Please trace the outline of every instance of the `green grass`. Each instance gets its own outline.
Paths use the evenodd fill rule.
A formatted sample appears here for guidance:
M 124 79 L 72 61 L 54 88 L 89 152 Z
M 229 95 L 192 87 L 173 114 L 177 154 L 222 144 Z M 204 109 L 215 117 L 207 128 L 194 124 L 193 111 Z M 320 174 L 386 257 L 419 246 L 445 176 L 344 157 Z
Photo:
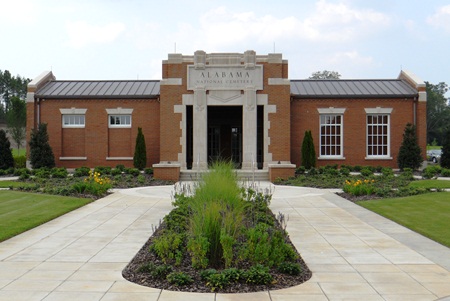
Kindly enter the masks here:
M 439 193 L 429 193 L 420 195 L 398 198 L 376 200 L 357 202 L 361 206 L 375 212 L 392 220 L 450 248 L 450 229 L 449 225 L 450 217 L 450 192 L 441 192 Z
M 25 155 L 26 153 L 26 149 L 24 148 L 20 148 L 19 150 L 16 148 L 12 148 L 12 153 L 14 157 L 17 156 L 21 155 Z
M 442 148 L 442 146 L 429 146 L 431 145 L 427 146 L 427 150 L 431 150 L 438 149 L 438 150 Z
M 7 188 L 11 187 L 15 188 L 22 187 L 30 187 L 35 185 L 35 184 L 19 181 L 14 181 L 6 180 L 4 181 L 0 180 L 0 188 Z
M 91 202 L 93 200 L 79 198 L 58 196 L 9 191 L 0 191 L 0 242 L 26 231 L 42 224 L 64 214 Z
M 450 189 L 450 181 L 448 180 L 440 180 L 431 179 L 427 180 L 422 180 L 410 182 L 408 186 L 413 188 L 417 188 L 436 189 Z

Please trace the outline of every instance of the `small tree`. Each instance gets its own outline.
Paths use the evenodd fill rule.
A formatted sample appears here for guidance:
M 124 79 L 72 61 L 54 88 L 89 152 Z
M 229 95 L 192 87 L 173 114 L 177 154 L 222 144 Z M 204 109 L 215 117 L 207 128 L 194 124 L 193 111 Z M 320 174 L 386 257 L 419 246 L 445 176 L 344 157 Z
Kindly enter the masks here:
M 302 164 L 306 169 L 310 169 L 316 165 L 316 157 L 314 144 L 312 136 L 311 131 L 305 131 L 304 140 L 303 138 L 302 147 L 302 161 L 301 159 Z
M 14 161 L 12 153 L 10 146 L 10 142 L 6 136 L 6 132 L 2 129 L 0 131 L 0 169 L 7 169 L 11 167 L 14 167 Z
M 33 128 L 31 135 L 31 139 L 29 143 L 30 151 L 30 162 L 33 168 L 37 168 L 46 167 L 51 168 L 55 167 L 55 161 L 53 152 L 51 147 L 49 143 L 49 139 L 47 131 L 47 124 L 41 122 L 37 130 Z
M 421 150 L 418 144 L 418 141 L 416 133 L 416 128 L 413 124 L 408 123 L 405 128 L 403 136 L 403 140 L 401 145 L 397 159 L 398 166 L 402 170 L 405 168 L 410 168 L 414 170 L 418 169 L 421 165 L 423 161 L 421 154 Z
M 147 161 L 146 148 L 145 138 L 142 132 L 142 128 L 138 127 L 138 133 L 136 139 L 136 143 L 134 155 L 133 159 L 134 167 L 139 169 L 141 170 L 145 168 L 146 166 Z
M 441 157 L 440 162 L 441 167 L 449 169 L 450 167 L 450 129 L 447 129 L 446 133 L 445 131 L 444 143 L 442 149 L 442 153 Z

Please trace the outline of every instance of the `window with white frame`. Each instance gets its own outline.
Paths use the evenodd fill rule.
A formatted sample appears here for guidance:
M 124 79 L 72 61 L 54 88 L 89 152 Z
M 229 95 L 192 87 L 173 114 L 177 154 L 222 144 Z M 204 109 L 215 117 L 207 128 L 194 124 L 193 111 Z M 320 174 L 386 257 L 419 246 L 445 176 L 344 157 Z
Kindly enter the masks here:
M 322 108 L 318 109 L 320 116 L 320 130 L 319 151 L 320 157 L 325 158 L 343 158 L 343 115 L 346 109 L 334 108 Z
M 390 114 L 393 109 L 379 108 L 374 109 L 366 109 L 366 142 L 366 153 L 368 158 L 383 158 L 390 157 Z
M 109 115 L 109 126 L 112 127 L 131 127 L 131 115 Z
M 60 109 L 60 110 L 62 117 L 62 127 L 65 128 L 85 128 L 85 116 L 87 109 L 83 109 L 72 108 L 68 109 Z
M 133 109 L 125 109 L 120 107 L 116 109 L 106 109 L 106 110 L 108 114 L 108 124 L 110 128 L 130 128 L 132 124 L 132 113 Z

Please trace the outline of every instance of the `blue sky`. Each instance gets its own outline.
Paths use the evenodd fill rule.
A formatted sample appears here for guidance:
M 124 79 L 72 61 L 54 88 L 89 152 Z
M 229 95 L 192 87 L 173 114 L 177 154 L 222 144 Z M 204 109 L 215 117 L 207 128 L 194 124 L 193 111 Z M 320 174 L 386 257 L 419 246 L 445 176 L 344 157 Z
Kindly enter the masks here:
M 262 55 L 276 51 L 289 61 L 289 79 L 304 79 L 320 69 L 337 71 L 345 78 L 396 78 L 401 69 L 410 70 L 424 80 L 433 83 L 443 82 L 450 83 L 450 1 L 381 0 L 373 1 L 354 0 L 280 1 L 213 1 L 196 0 L 186 1 L 85 0 L 72 1 L 61 0 L 0 0 L 0 70 L 9 70 L 13 74 L 33 78 L 50 68 L 58 79 L 161 79 L 161 61 L 174 52 L 192 55 L 194 51 L 200 49 L 209 52 L 242 52 L 251 49 Z

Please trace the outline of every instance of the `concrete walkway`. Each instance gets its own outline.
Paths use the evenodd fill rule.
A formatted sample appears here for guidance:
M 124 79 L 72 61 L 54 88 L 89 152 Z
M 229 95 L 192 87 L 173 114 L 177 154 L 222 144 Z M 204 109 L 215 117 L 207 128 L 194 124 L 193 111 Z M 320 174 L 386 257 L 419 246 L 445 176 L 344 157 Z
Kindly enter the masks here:
M 271 206 L 274 213 L 283 212 L 289 215 L 288 230 L 292 241 L 313 273 L 312 278 L 304 284 L 286 289 L 246 294 L 181 293 L 139 286 L 123 279 L 120 272 L 134 256 L 152 233 L 152 225 L 157 225 L 164 215 L 170 211 L 172 186 L 122 190 L 4 242 L 0 243 L 0 300 L 158 300 L 162 301 L 171 300 L 255 300 L 259 301 L 274 300 L 436 300 L 450 295 L 450 249 L 436 243 L 337 196 L 330 191 L 307 188 L 276 186 Z

